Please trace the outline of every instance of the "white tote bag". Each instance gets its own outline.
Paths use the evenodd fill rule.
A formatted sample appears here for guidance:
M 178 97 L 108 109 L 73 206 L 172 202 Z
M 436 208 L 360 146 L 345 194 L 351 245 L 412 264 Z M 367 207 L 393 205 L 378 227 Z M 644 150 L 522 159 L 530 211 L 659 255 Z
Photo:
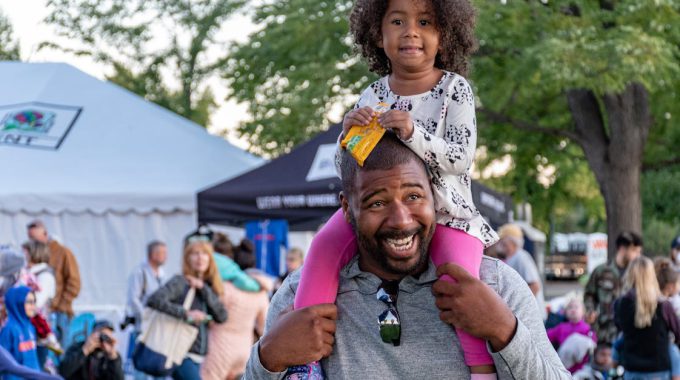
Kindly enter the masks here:
M 143 343 L 146 348 L 166 358 L 165 363 L 165 370 L 180 365 L 188 353 L 198 334 L 198 328 L 168 314 L 146 307 L 142 321 L 141 332 L 138 342 Z M 186 296 L 183 304 L 183 308 L 188 311 L 195 297 L 195 288 L 190 288 Z

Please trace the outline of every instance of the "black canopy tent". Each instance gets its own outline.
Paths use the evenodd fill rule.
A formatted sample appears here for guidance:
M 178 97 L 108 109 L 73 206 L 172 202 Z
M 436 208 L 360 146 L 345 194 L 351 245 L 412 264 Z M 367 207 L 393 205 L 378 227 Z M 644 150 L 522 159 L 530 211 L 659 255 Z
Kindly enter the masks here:
M 251 220 L 274 219 L 286 219 L 292 231 L 313 231 L 339 208 L 338 194 L 341 188 L 340 179 L 335 175 L 334 156 L 336 140 L 341 130 L 341 125 L 333 125 L 326 131 L 319 134 L 310 140 L 294 148 L 291 152 L 240 176 L 202 191 L 198 194 L 198 215 L 199 223 L 206 223 L 237 226 Z M 474 202 L 482 214 L 496 227 L 507 222 L 512 205 L 510 198 L 473 181 L 472 186 Z

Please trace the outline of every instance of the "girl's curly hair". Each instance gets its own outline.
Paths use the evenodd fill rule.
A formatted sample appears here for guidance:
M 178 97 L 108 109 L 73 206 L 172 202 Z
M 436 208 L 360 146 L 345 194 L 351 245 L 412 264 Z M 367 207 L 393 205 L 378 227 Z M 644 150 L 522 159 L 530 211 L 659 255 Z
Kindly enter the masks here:
M 469 0 L 430 0 L 436 19 L 436 27 L 440 34 L 440 43 L 441 51 L 437 55 L 435 61 L 435 67 L 465 76 L 469 67 L 469 57 L 477 48 L 477 43 L 474 36 L 475 18 L 475 11 Z M 377 46 L 377 42 L 382 39 L 381 27 L 382 21 L 388 7 L 389 0 L 357 0 L 350 14 L 350 31 L 354 39 L 357 49 L 368 62 L 370 70 L 382 76 L 390 74 L 391 70 L 390 62 L 383 49 Z

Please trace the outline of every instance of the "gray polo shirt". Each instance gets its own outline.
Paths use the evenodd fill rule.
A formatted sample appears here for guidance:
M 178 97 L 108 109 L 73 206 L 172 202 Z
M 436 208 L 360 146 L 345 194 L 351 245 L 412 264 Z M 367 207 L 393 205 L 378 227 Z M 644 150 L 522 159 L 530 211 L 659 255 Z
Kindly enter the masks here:
M 454 329 L 440 320 L 431 288 L 436 279 L 435 268 L 431 261 L 426 271 L 418 279 L 408 276 L 400 282 L 397 305 L 402 325 L 401 345 L 396 347 L 381 341 L 378 326 L 378 316 L 386 307 L 375 296 L 381 281 L 377 276 L 360 270 L 356 256 L 341 272 L 337 302 L 338 308 L 337 328 L 332 356 L 321 360 L 328 379 L 418 379 L 422 378 L 443 379 L 469 379 L 469 370 L 464 362 L 463 353 Z M 517 331 L 511 342 L 501 351 L 492 355 L 500 379 L 571 379 L 570 373 L 563 366 L 548 339 L 538 310 L 532 294 L 517 273 L 496 259 L 484 257 L 480 271 L 481 279 L 498 293 L 514 313 L 518 320 Z M 266 323 L 265 335 L 283 309 L 292 305 L 299 278 L 299 271 L 287 278 L 272 300 Z M 282 379 L 286 372 L 272 373 L 261 366 L 258 354 L 258 344 L 254 344 L 248 363 L 244 379 Z
M 524 279 L 527 284 L 535 282 L 539 283 L 539 290 L 535 297 L 541 313 L 543 320 L 545 320 L 547 316 L 545 309 L 545 303 L 543 291 L 543 286 L 541 276 L 539 275 L 537 267 L 531 255 L 523 249 L 519 249 L 515 254 L 506 260 L 506 264 L 518 272 L 520 276 Z

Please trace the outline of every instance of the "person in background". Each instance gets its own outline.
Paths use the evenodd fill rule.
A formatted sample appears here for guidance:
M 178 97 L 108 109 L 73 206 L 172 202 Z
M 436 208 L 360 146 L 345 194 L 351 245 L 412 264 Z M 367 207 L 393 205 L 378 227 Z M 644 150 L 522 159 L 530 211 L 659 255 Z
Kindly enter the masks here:
M 530 254 L 522 248 L 524 245 L 524 235 L 520 227 L 515 224 L 505 224 L 499 230 L 499 241 L 496 246 L 495 251 L 499 258 L 520 274 L 521 277 L 525 280 L 535 297 L 538 304 L 542 319 L 545 321 L 547 317 L 543 293 L 541 277 L 534 261 Z
M 18 286 L 9 289 L 5 295 L 5 308 L 8 314 L 8 318 L 6 323 L 0 332 L 0 345 L 10 353 L 17 363 L 37 371 L 41 369 L 38 359 L 36 347 L 36 336 L 35 329 L 29 320 L 36 314 L 36 299 L 34 294 L 29 287 L 23 286 Z M 7 380 L 18 380 L 22 377 L 11 375 L 7 375 L 2 379 Z
M 75 343 L 69 347 L 60 364 L 59 368 L 59 372 L 66 380 L 123 380 L 124 377 L 120 355 L 117 350 L 116 345 L 117 342 L 113 334 L 114 330 L 113 325 L 109 321 L 101 320 L 94 323 L 93 331 L 84 342 L 79 342 Z
M 654 265 L 656 276 L 663 299 L 671 303 L 675 312 L 676 318 L 678 315 L 678 309 L 676 306 L 678 302 L 678 297 L 680 274 L 675 270 L 671 261 L 666 258 L 659 257 L 654 260 Z M 680 350 L 677 345 L 678 342 L 671 341 L 669 348 L 669 352 L 671 363 L 671 374 L 673 380 L 680 380 Z
M 304 252 L 299 247 L 293 247 L 289 249 L 286 255 L 286 273 L 280 277 L 280 282 L 282 283 L 288 275 L 296 270 L 302 266 L 304 261 Z
M 596 346 L 591 362 L 574 374 L 573 379 L 576 380 L 606 380 L 611 379 L 619 373 L 612 374 L 612 370 L 614 369 L 612 358 L 612 347 L 607 343 L 601 343 Z
M 671 243 L 670 258 L 673 264 L 674 268 L 675 269 L 679 271 L 680 271 L 680 235 L 673 239 Z
M 240 246 L 235 248 L 228 237 L 221 233 L 215 233 L 213 239 L 213 246 L 215 250 L 213 254 L 213 258 L 222 281 L 228 281 L 241 290 L 249 292 L 259 292 L 261 288 L 259 283 L 245 273 L 234 260 L 235 255 L 241 251 Z
M 549 340 L 555 345 L 560 346 L 573 334 L 579 334 L 590 338 L 593 342 L 597 342 L 596 336 L 591 329 L 590 325 L 583 320 L 584 314 L 584 306 L 581 300 L 573 297 L 567 304 L 565 310 L 567 321 L 563 322 L 552 328 L 547 330 Z M 571 373 L 578 371 L 588 362 L 589 356 L 585 355 L 579 362 L 567 368 Z
M 46 318 L 49 318 L 50 311 L 49 306 L 55 294 L 56 284 L 52 268 L 48 265 L 49 257 L 49 249 L 47 245 L 43 243 L 35 241 L 28 241 L 22 245 L 27 263 L 27 271 L 22 282 L 32 290 L 35 295 L 36 301 L 36 314 L 30 319 L 36 331 L 37 339 L 37 352 L 39 361 L 41 368 L 46 366 L 48 354 L 48 349 L 52 349 L 57 355 L 61 355 L 63 351 L 56 336 L 52 331 L 48 323 Z
M 676 342 L 680 342 L 680 324 L 669 302 L 662 300 L 652 261 L 644 256 L 640 256 L 631 262 L 623 278 L 623 296 L 616 301 L 614 314 L 617 327 L 622 331 L 623 336 L 622 347 L 620 353 L 621 362 L 625 369 L 625 379 L 670 379 L 671 362 L 669 352 L 669 332 L 674 336 Z
M 167 259 L 167 247 L 164 242 L 157 240 L 153 240 L 146 246 L 146 260 L 138 265 L 129 276 L 128 283 L 127 301 L 125 326 L 130 323 L 134 324 L 134 329 L 130 336 L 128 346 L 128 359 L 127 363 L 132 363 L 131 356 L 135 346 L 136 339 L 140 334 L 143 311 L 149 296 L 159 289 L 165 281 L 165 274 L 162 268 Z M 135 375 L 135 379 L 145 379 L 146 375 L 136 370 Z
M 218 253 L 228 257 L 233 260 L 234 256 L 233 252 L 234 248 L 232 243 L 228 236 L 222 233 L 218 232 L 214 234 L 212 241 L 215 253 Z
M 37 241 L 48 245 L 50 253 L 49 265 L 53 268 L 56 281 L 56 286 L 55 295 L 52 300 L 50 308 L 52 312 L 51 317 L 52 323 L 52 327 L 62 346 L 68 335 L 68 327 L 73 316 L 73 311 L 72 304 L 74 300 L 79 294 L 81 285 L 78 265 L 74 255 L 69 249 L 50 237 L 46 228 L 43 222 L 38 219 L 28 224 L 27 229 L 29 240 Z
M 259 336 L 263 333 L 265 319 L 269 303 L 268 292 L 274 287 L 272 278 L 263 274 L 248 270 L 255 267 L 255 257 L 254 252 L 245 249 L 241 249 L 235 252 L 234 259 L 237 265 L 260 284 L 261 291 L 256 292 L 248 291 L 238 287 L 234 281 L 224 281 L 224 294 L 220 297 L 223 304 L 229 312 L 229 320 L 225 323 L 211 326 L 209 335 L 208 352 L 201 368 L 201 378 L 205 380 L 214 380 L 235 379 L 244 372 L 251 348 L 255 340 L 255 335 Z
M 223 293 L 223 286 L 213 256 L 213 251 L 211 243 L 203 239 L 193 239 L 189 237 L 185 246 L 182 261 L 182 274 L 174 276 L 148 299 L 147 306 L 154 309 L 195 325 L 199 328 L 198 336 L 181 364 L 171 376 L 176 380 L 200 380 L 200 365 L 203 361 L 207 353 L 208 339 L 207 323 L 211 320 L 221 324 L 227 320 L 227 312 L 219 298 Z M 189 310 L 185 310 L 182 305 L 190 288 L 194 288 L 196 293 Z
M 586 310 L 586 321 L 591 324 L 599 340 L 613 345 L 618 333 L 614 320 L 614 310 L 613 303 L 621 294 L 621 288 L 622 278 L 629 263 L 641 255 L 643 243 L 641 236 L 634 232 L 624 231 L 616 238 L 615 244 L 617 252 L 615 258 L 610 262 L 596 267 L 591 274 L 584 290 L 584 302 Z

